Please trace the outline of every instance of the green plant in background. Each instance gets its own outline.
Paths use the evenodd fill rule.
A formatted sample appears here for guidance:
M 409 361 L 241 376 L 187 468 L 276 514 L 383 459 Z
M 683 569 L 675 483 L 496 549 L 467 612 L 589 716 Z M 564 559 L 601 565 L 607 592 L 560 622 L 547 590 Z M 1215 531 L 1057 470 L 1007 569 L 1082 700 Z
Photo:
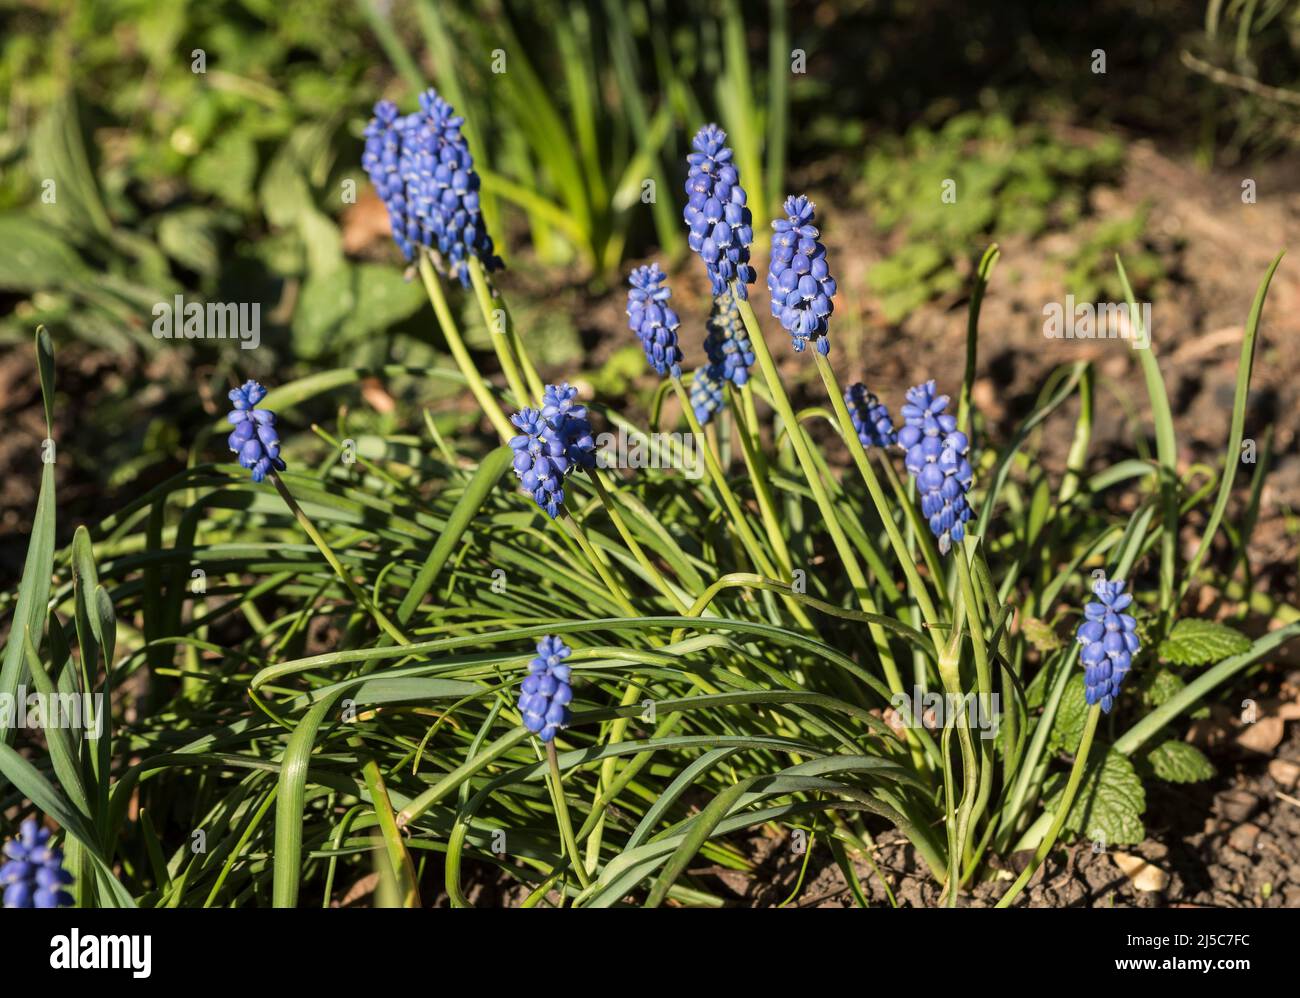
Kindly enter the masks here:
M 576 263 L 587 273 L 608 280 L 627 253 L 635 220 L 649 216 L 657 245 L 671 258 L 685 248 L 676 205 L 680 175 L 675 165 L 682 150 L 674 144 L 685 122 L 706 117 L 695 94 L 716 89 L 715 115 L 732 134 L 739 162 L 771 205 L 780 198 L 785 166 L 787 83 L 790 73 L 785 3 L 774 0 L 768 5 L 769 32 L 766 73 L 754 73 L 746 29 L 753 20 L 738 2 L 670 4 L 667 0 L 575 2 L 558 18 L 553 7 L 519 0 L 478 0 L 459 10 L 425 0 L 389 12 L 372 0 L 356 0 L 411 94 L 425 86 L 407 28 L 415 22 L 437 85 L 466 119 L 466 130 L 483 182 L 484 212 L 490 230 L 500 238 L 507 221 L 501 210 L 505 204 L 522 211 L 532 243 L 543 263 Z
M 415 248 L 415 265 L 458 369 L 341 366 L 282 384 L 257 402 L 277 412 L 287 467 L 260 484 L 232 465 L 205 463 L 210 436 L 195 440 L 188 468 L 56 548 L 54 470 L 46 463 L 20 588 L 0 601 L 13 621 L 0 665 L 0 695 L 30 682 L 40 691 L 105 693 L 102 728 L 53 729 L 25 755 L 11 717 L 0 734 L 0 811 L 41 809 L 63 828 L 76 903 L 102 906 L 329 905 L 346 882 L 377 869 L 380 902 L 414 906 L 437 869 L 453 906 L 466 906 L 466 868 L 519 885 L 524 905 L 724 904 L 691 862 L 753 870 L 737 833 L 799 824 L 827 842 L 857 900 L 865 898 L 850 856 L 872 861 L 879 833 L 895 827 L 908 839 L 949 903 L 996 872 L 991 857 L 1033 848 L 1034 860 L 1000 898 L 1010 905 L 1062 834 L 1128 844 L 1143 837 L 1143 778 L 1203 780 L 1209 763 L 1176 737 L 1181 718 L 1300 632 L 1295 611 L 1272 603 L 1210 557 L 1234 491 L 1264 300 L 1281 255 L 1261 281 L 1245 328 L 1223 466 L 1178 472 L 1175 431 L 1155 349 L 1139 351 L 1155 430 L 1155 456 L 1094 468 L 1090 454 L 1099 383 L 1089 362 L 1055 370 L 1010 440 L 970 453 L 978 412 L 969 405 L 982 300 L 997 254 L 982 258 L 971 303 L 968 371 L 955 416 L 931 385 L 910 392 L 899 436 L 919 502 L 904 483 L 877 410 L 864 447 L 866 391 L 842 393 L 833 365 L 835 281 L 807 199 L 791 197 L 775 227 L 768 275 L 774 315 L 823 380 L 830 406 L 795 412 L 747 296 L 729 287 L 756 370 L 726 385 L 726 411 L 703 433 L 680 378 L 678 337 L 705 322 L 679 323 L 658 268 L 640 270 L 628 303 L 632 328 L 681 405 L 677 420 L 657 404 L 647 425 L 630 422 L 619 399 L 583 407 L 570 387 L 542 384 L 521 331 L 455 216 L 480 221 L 469 145 L 424 109 L 392 135 L 403 154 L 424 146 L 460 164 L 460 178 L 419 164 L 402 169 L 367 152 L 368 167 Z M 422 435 L 399 426 L 349 437 L 299 425 L 303 407 L 370 378 L 403 392 L 467 387 L 501 445 L 446 434 L 426 412 Z M 1256 640 L 1186 612 L 1191 588 L 1203 579 L 1279 625 Z M 671 465 L 708 471 L 701 482 L 627 451 L 619 471 L 590 460 L 600 430 L 616 430 L 632 446 L 665 448 Z M 502 375 L 483 377 L 456 320 L 457 295 L 477 306 Z M 1078 399 L 1066 472 L 1049 475 L 1039 429 Z M 1118 645 L 1077 621 L 1088 591 L 1134 619 L 1115 626 L 1141 640 Z M 54 435 L 53 342 L 42 329 L 36 341 L 48 434 Z M 255 469 L 281 442 L 245 430 L 230 442 Z M 535 651 L 572 648 L 561 673 Z M 852 471 L 837 475 L 827 456 L 847 446 Z M 561 680 L 573 701 L 539 714 Z M 1204 670 L 1182 684 L 1160 676 L 1187 666 Z M 748 254 L 747 224 L 725 217 Z M 1200 526 L 1190 557 L 1179 538 Z
M 1124 156 L 1120 141 L 1107 137 L 1090 146 L 1057 139 L 1047 127 L 1014 124 L 1002 114 L 957 114 L 936 130 L 919 124 L 901 138 L 873 143 L 867 156 L 864 191 L 869 211 L 878 230 L 895 234 L 896 247 L 867 273 L 869 282 L 882 301 L 884 316 L 894 323 L 934 297 L 958 289 L 961 279 L 952 266 L 956 260 L 977 255 L 994 232 L 1002 238 L 1076 228 L 1086 214 L 1088 193 L 1094 185 L 1116 178 Z M 1099 233 L 1072 260 L 1071 288 L 1097 286 L 1110 271 L 1113 252 L 1131 249 L 1142 226 L 1136 215 L 1127 228 L 1118 222 Z M 1141 272 L 1146 277 L 1148 256 L 1144 254 Z
M 1204 33 L 1180 50 L 1181 65 L 1211 85 L 1204 95 L 1199 149 L 1203 165 L 1211 165 L 1217 154 L 1231 162 L 1240 161 L 1246 153 L 1269 154 L 1295 144 L 1294 114 L 1300 103 L 1300 10 L 1286 0 L 1210 0 L 1205 4 Z

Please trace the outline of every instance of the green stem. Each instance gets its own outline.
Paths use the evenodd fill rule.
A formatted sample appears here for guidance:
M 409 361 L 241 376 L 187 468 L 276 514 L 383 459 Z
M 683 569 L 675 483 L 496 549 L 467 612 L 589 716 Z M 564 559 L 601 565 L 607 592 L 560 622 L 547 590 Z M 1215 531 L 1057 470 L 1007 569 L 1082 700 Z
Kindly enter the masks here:
M 548 741 L 546 749 L 556 806 L 557 825 L 564 844 L 564 848 L 577 875 L 580 884 L 585 890 L 590 884 L 589 876 L 578 850 L 563 789 L 561 772 L 559 768 L 557 752 L 553 741 Z
M 933 627 L 940 622 L 927 587 L 921 578 L 907 545 L 894 519 L 887 499 L 867 456 L 865 448 L 850 445 L 849 450 L 862 476 L 897 557 L 915 597 L 927 621 Z M 840 424 L 841 431 L 846 442 L 857 441 L 851 418 L 836 377 L 826 357 L 819 353 L 814 353 L 816 362 Z M 941 584 L 941 577 L 935 580 L 937 586 Z
M 749 303 L 737 295 L 733 292 L 759 366 L 769 390 L 772 402 L 785 427 L 821 515 L 864 612 L 877 613 L 866 578 L 839 520 L 811 453 L 807 438 L 785 391 L 774 361 Z M 884 631 L 873 624 L 870 628 L 891 693 L 905 693 L 903 682 Z M 919 767 L 922 759 L 919 746 L 909 730 L 909 741 Z
M 979 716 L 984 719 L 992 716 L 992 679 L 988 652 L 980 606 L 966 558 L 966 551 L 959 543 L 953 551 L 967 626 L 971 636 L 976 664 L 976 676 Z M 988 739 L 981 738 L 979 758 L 979 791 L 969 818 L 972 825 L 980 819 L 990 795 L 993 775 L 993 759 Z
M 934 580 L 940 602 L 947 601 L 947 593 L 943 581 L 945 577 L 933 534 L 922 517 L 916 504 L 909 495 L 893 464 L 883 450 L 879 455 L 880 463 L 884 470 L 891 489 L 907 516 L 910 529 L 910 539 L 914 540 L 920 547 L 929 572 Z M 910 554 L 914 545 L 909 544 L 908 549 Z M 849 446 L 853 446 L 850 439 Z
M 773 578 L 780 578 L 779 574 L 754 534 L 736 496 L 728 484 L 717 458 L 707 439 L 690 403 L 688 395 L 679 377 L 672 377 L 672 383 L 699 450 L 703 453 L 707 470 L 719 495 L 731 518 L 743 545 L 757 568 L 764 574 Z
M 419 255 L 418 268 L 427 293 L 453 356 L 478 404 L 498 432 L 503 442 L 508 442 L 516 433 L 487 384 L 479 372 L 465 345 L 449 307 L 439 279 L 426 252 Z
M 996 908 L 1007 908 L 1016 898 L 1039 868 L 1054 845 L 1068 815 L 1083 777 L 1088 757 L 1101 713 L 1101 707 L 1099 703 L 1090 709 L 1083 734 L 1066 787 L 1049 831 L 1037 849 L 1033 858 L 1007 892 L 997 903 Z
M 410 641 L 365 594 L 349 575 L 322 535 L 296 501 L 276 470 L 271 470 L 269 477 L 286 505 L 356 601 L 394 641 L 402 645 L 409 645 Z
M 601 502 L 611 519 L 620 536 L 642 568 L 679 613 L 685 613 L 688 608 L 686 603 L 670 585 L 644 551 L 631 532 L 614 502 L 601 471 L 593 470 L 590 476 Z
M 766 462 L 760 449 L 756 447 L 756 424 L 750 422 L 747 414 L 742 414 L 741 407 L 737 403 L 741 398 L 734 386 L 728 385 L 727 389 L 746 465 L 749 470 L 764 524 L 783 573 L 782 580 L 789 580 L 793 565 L 780 523 L 776 513 L 767 474 Z
M 575 539 L 620 608 L 630 617 L 635 617 L 637 614 L 627 595 L 611 574 L 608 567 L 595 549 L 574 517 L 566 510 L 562 510 L 560 518 L 569 528 Z
M 480 262 L 476 257 L 470 260 L 469 271 L 479 309 L 505 376 L 518 405 L 522 407 L 530 403 L 530 395 L 519 373 L 519 366 L 515 360 L 516 352 L 523 353 L 512 333 L 513 325 L 503 303 L 497 310 L 493 308 L 492 293 Z M 540 383 L 532 386 L 534 394 L 531 398 L 532 404 L 541 404 L 544 392 Z M 500 311 L 500 318 L 493 313 Z

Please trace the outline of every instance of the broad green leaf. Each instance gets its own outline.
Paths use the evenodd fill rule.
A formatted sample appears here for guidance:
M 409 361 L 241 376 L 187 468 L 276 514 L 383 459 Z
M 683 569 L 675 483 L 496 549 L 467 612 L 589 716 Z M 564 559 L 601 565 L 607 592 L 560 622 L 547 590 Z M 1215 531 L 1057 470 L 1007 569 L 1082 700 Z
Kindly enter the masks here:
M 1185 618 L 1176 622 L 1169 635 L 1159 646 L 1159 656 L 1174 665 L 1191 666 L 1215 663 L 1234 655 L 1242 654 L 1251 648 L 1250 640 L 1232 628 L 1217 622 L 1191 618 Z
M 1212 778 L 1217 771 L 1205 755 L 1193 745 L 1177 740 L 1169 740 L 1159 745 L 1148 753 L 1146 758 L 1157 777 L 1165 781 L 1179 783 L 1198 782 Z
M 1046 653 L 1059 649 L 1064 645 L 1064 641 L 1046 621 L 1031 617 L 1026 617 L 1021 624 L 1021 628 L 1027 640 L 1041 653 Z
M 1061 698 L 1051 732 L 1048 749 L 1053 752 L 1063 751 L 1072 754 L 1078 749 L 1085 725 L 1088 708 L 1086 702 L 1084 674 L 1080 671 L 1069 678 Z
M 27 292 L 56 287 L 85 274 L 85 266 L 76 251 L 40 220 L 24 215 L 9 213 L 0 216 L 0 244 L 6 248 L 0 255 L 0 290 Z
M 1149 674 L 1145 684 L 1143 695 L 1144 701 L 1152 706 L 1162 706 L 1185 687 L 1185 682 L 1171 670 L 1165 668 L 1161 668 Z
M 1132 763 L 1124 756 L 1111 749 L 1100 763 L 1096 762 L 1090 764 L 1064 826 L 1066 830 L 1105 842 L 1107 846 L 1139 843 L 1146 837 L 1142 816 L 1146 802 L 1144 789 Z M 1058 806 L 1064 786 L 1047 801 L 1048 809 Z

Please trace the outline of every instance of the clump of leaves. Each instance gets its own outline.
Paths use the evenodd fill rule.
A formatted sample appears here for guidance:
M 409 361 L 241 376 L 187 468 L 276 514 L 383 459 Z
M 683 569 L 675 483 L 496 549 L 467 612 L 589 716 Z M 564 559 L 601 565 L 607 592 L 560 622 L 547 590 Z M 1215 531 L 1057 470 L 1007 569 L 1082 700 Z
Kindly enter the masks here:
M 901 138 L 885 140 L 872 146 L 865 167 L 865 195 L 872 216 L 880 230 L 897 234 L 899 241 L 893 252 L 869 271 L 870 286 L 880 295 L 886 318 L 895 322 L 926 301 L 959 287 L 961 277 L 951 264 L 984 248 L 990 234 L 1031 236 L 1075 226 L 1086 212 L 1089 190 L 1116 177 L 1123 160 L 1122 144 L 1110 137 L 1091 145 L 1061 140 L 1043 125 L 1017 125 L 1005 116 L 968 113 L 955 116 L 938 129 L 918 125 Z M 1089 274 L 1110 267 L 1111 255 L 1098 265 L 1091 254 L 1083 261 Z M 1120 248 L 1107 238 L 1107 252 Z

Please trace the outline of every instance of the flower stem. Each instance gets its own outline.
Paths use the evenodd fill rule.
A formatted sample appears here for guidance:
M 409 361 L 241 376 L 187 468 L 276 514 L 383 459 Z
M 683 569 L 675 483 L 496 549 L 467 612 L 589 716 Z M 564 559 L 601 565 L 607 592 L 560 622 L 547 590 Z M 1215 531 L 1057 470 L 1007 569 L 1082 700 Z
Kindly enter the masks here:
M 589 876 L 578 850 L 564 793 L 556 748 L 553 741 L 547 741 L 546 748 L 556 807 L 557 825 L 567 854 L 578 878 L 580 884 L 585 890 L 590 884 Z
M 1023 889 L 1041 865 L 1052 848 L 1071 809 L 1085 770 L 1087 760 L 1101 713 L 1100 703 L 1090 709 L 1082 737 L 1064 793 L 1058 805 L 1056 814 L 1047 834 L 1037 849 L 1033 858 L 1007 892 L 994 907 L 1007 908 Z
M 749 303 L 735 294 L 734 287 L 733 292 L 759 366 L 769 389 L 773 404 L 785 427 L 821 515 L 864 612 L 878 613 L 859 562 L 839 521 L 836 510 L 828 495 L 805 435 L 782 384 L 774 361 Z M 884 631 L 876 625 L 870 625 L 869 629 L 876 646 L 891 693 L 904 693 L 903 683 Z M 919 759 L 919 748 L 909 730 L 909 740 Z
M 746 465 L 749 470 L 762 517 L 780 567 L 783 572 L 782 581 L 789 581 L 793 564 L 774 505 L 767 474 L 766 463 L 760 448 L 756 444 L 758 424 L 750 422 L 747 413 L 742 414 L 741 407 L 737 404 L 741 397 L 731 384 L 727 388 Z M 749 397 L 752 402 L 752 393 Z
M 627 595 L 611 574 L 608 567 L 593 546 L 576 519 L 566 510 L 562 510 L 560 519 L 569 527 L 570 531 L 618 605 L 628 616 L 635 617 L 637 614 Z
M 494 426 L 503 442 L 507 442 L 516 434 L 486 382 L 478 370 L 465 345 L 449 307 L 439 279 L 434 270 L 427 254 L 422 252 L 419 256 L 418 266 L 421 277 L 451 352 L 477 402 Z
M 590 476 L 602 504 L 606 510 L 622 539 L 638 562 L 654 583 L 679 613 L 685 613 L 689 607 L 669 584 L 632 534 L 616 505 L 600 470 L 594 468 Z
M 934 627 L 939 621 L 928 588 L 922 580 L 906 543 L 894 520 L 888 501 L 867 456 L 865 448 L 850 445 L 849 449 L 865 483 L 900 564 L 925 618 Z M 846 443 L 857 440 L 851 418 L 836 377 L 826 357 L 816 352 L 815 360 L 840 424 Z M 936 585 L 941 584 L 942 579 L 936 579 Z
M 708 445 L 704 432 L 689 401 L 689 397 L 679 377 L 672 377 L 672 382 L 691 430 L 705 459 L 706 467 L 715 487 L 735 526 L 743 545 L 759 571 L 772 578 L 779 578 L 778 573 L 757 539 L 733 491 L 727 483 L 725 476 L 712 447 Z
M 294 498 L 277 472 L 272 470 L 269 477 L 286 505 L 356 601 L 394 641 L 402 645 L 409 645 L 410 641 L 372 602 L 349 575 L 324 538 Z
M 516 352 L 522 353 L 522 349 L 513 333 L 509 315 L 503 304 L 497 309 L 493 308 L 492 294 L 480 261 L 474 257 L 469 264 L 469 271 L 476 299 L 484 322 L 507 381 L 519 407 L 540 403 L 544 394 L 540 381 L 532 387 L 534 393 L 531 397 L 520 375 L 519 365 L 516 361 Z M 533 378 L 538 376 L 532 372 Z

